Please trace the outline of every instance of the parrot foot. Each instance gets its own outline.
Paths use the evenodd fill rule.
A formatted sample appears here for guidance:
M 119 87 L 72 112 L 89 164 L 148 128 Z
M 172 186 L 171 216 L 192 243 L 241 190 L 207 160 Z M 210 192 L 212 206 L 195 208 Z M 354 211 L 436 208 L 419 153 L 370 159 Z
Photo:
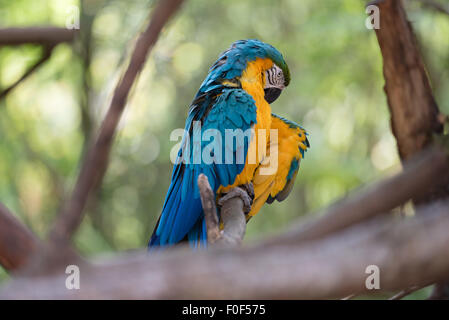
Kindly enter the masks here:
M 230 199 L 235 197 L 239 197 L 242 199 L 243 203 L 243 209 L 245 213 L 246 214 L 250 212 L 253 201 L 255 195 L 254 192 L 254 188 L 252 183 L 242 185 L 234 188 L 230 190 L 225 194 L 218 200 L 218 204 L 219 206 L 223 206 L 224 202 Z

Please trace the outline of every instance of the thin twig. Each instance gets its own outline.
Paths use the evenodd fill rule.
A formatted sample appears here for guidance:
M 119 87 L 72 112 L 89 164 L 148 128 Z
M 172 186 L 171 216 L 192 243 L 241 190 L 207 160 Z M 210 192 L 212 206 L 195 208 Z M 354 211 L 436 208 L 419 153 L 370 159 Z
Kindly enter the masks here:
M 430 0 L 416 0 L 419 2 L 424 6 L 432 9 L 444 14 L 449 15 L 449 7 L 445 6 L 442 4 L 436 1 Z
M 81 222 L 83 217 L 82 213 L 84 209 L 89 195 L 95 183 L 99 183 L 102 171 L 107 166 L 108 158 L 117 125 L 123 112 L 129 92 L 138 74 L 142 68 L 148 54 L 154 45 L 158 38 L 159 34 L 166 23 L 181 5 L 182 0 L 167 0 L 165 1 L 160 1 L 154 10 L 147 28 L 138 39 L 127 69 L 123 77 L 118 84 L 116 88 L 109 108 L 95 143 L 90 147 L 84 160 L 73 192 L 71 197 L 64 205 L 50 233 L 50 239 L 55 242 L 64 242 L 68 241 Z
M 223 230 L 220 230 L 219 223 L 215 201 L 217 201 L 208 181 L 208 177 L 201 173 L 198 178 L 198 184 L 200 191 L 201 199 L 206 222 L 208 241 L 208 243 L 232 246 L 239 245 L 242 243 L 246 229 L 246 222 L 245 215 L 243 211 L 243 200 L 239 197 L 232 197 L 223 202 L 220 212 L 221 221 L 223 222 Z M 240 189 L 241 192 L 247 192 L 242 189 Z
M 53 48 L 53 46 L 48 46 L 44 48 L 44 51 L 40 59 L 33 64 L 21 77 L 7 88 L 0 92 L 0 99 L 4 98 L 7 94 L 27 78 L 38 68 L 46 61 L 50 58 Z

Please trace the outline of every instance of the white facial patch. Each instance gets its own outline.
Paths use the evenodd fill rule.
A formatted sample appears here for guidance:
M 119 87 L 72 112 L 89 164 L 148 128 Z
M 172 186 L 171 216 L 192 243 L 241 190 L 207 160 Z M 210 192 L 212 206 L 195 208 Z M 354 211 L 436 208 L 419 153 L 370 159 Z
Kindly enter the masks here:
M 264 89 L 271 88 L 275 88 L 284 89 L 285 87 L 284 83 L 285 81 L 282 69 L 280 68 L 275 64 L 272 65 L 274 66 L 266 71 L 265 72 L 265 77 L 266 81 Z

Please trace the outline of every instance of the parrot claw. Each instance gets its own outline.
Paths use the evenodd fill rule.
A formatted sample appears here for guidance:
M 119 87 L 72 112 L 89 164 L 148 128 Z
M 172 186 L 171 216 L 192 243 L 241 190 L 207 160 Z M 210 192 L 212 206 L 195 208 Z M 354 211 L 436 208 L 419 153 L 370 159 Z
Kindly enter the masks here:
M 232 189 L 221 197 L 218 201 L 218 205 L 221 206 L 225 203 L 224 202 L 230 199 L 235 197 L 239 197 L 242 199 L 243 203 L 243 209 L 245 213 L 246 214 L 250 212 L 254 197 L 254 188 L 252 183 L 251 183 L 239 186 Z
M 245 190 L 250 199 L 250 203 L 252 206 L 255 195 L 255 193 L 253 183 L 250 182 L 250 183 L 242 185 L 239 187 Z

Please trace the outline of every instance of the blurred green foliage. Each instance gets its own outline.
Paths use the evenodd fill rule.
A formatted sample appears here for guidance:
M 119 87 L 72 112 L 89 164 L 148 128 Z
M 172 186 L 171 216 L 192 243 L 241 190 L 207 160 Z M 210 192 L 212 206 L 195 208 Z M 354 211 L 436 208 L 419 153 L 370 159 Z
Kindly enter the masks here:
M 174 144 L 169 138 L 172 129 L 183 128 L 189 104 L 213 61 L 236 39 L 257 38 L 273 45 L 282 52 L 290 67 L 292 78 L 291 84 L 273 105 L 273 111 L 302 124 L 310 134 L 311 147 L 302 163 L 295 187 L 287 201 L 266 206 L 248 225 L 247 240 L 251 241 L 282 230 L 298 217 L 328 205 L 354 188 L 400 170 L 395 141 L 390 131 L 389 115 L 383 90 L 382 60 L 374 32 L 365 28 L 365 2 L 360 0 L 299 1 L 293 0 L 210 1 L 206 0 L 192 0 L 185 3 L 181 11 L 163 32 L 133 90 L 116 139 L 109 167 L 103 185 L 89 206 L 86 217 L 75 238 L 76 245 L 82 253 L 89 255 L 145 247 L 160 212 L 171 175 L 170 151 Z M 56 47 L 50 60 L 0 102 L 0 199 L 25 223 L 40 236 L 45 235 L 62 201 L 71 190 L 86 143 L 101 121 L 118 78 L 125 67 L 137 33 L 143 28 L 154 1 L 140 0 L 124 1 L 110 0 L 73 1 L 69 0 L 0 0 L 0 27 L 42 25 L 65 26 L 71 6 L 75 5 L 81 8 L 81 38 L 73 45 L 63 44 Z M 419 39 L 440 108 L 445 112 L 449 111 L 449 78 L 449 17 L 419 7 L 414 1 L 407 1 L 409 17 Z M 32 45 L 0 48 L 0 88 L 4 88 L 15 81 L 40 55 L 41 49 Z

